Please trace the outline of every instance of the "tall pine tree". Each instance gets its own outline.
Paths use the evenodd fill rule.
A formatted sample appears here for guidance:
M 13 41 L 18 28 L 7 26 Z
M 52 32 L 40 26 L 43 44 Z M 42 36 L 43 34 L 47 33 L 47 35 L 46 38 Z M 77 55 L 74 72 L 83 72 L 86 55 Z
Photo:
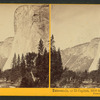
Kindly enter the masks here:
M 61 75 L 63 71 L 62 62 L 61 57 L 60 50 L 59 48 L 57 52 L 56 49 L 56 48 L 54 44 L 55 43 L 54 38 L 54 37 L 52 34 L 51 41 L 51 84 L 53 84 L 60 79 Z
M 60 49 L 59 47 L 57 54 L 57 67 L 59 75 L 57 76 L 60 78 L 63 71 L 62 62 L 60 50 Z
M 24 77 L 26 73 L 26 69 L 25 58 L 23 54 L 22 53 L 21 62 L 21 76 Z
M 51 53 L 55 51 L 56 50 L 54 37 L 52 34 L 51 39 Z
M 44 40 L 40 39 L 38 49 L 38 54 L 39 52 L 42 56 L 43 55 L 44 49 L 43 41 Z
M 12 68 L 15 68 L 17 63 L 16 61 L 17 61 L 16 55 L 15 53 L 13 59 L 12 64 Z
M 49 81 L 49 54 L 46 49 L 44 51 L 44 46 L 42 41 L 40 38 L 38 49 L 38 55 L 36 60 L 36 64 L 37 72 L 36 77 L 38 77 L 39 81 L 38 86 L 41 87 L 41 86 L 44 87 L 48 87 Z

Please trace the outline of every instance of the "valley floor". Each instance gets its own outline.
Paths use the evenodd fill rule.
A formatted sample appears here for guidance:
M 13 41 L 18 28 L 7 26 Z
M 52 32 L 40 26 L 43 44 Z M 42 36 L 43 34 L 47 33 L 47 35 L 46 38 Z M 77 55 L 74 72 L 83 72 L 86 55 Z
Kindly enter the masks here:
M 59 88 L 100 88 L 100 83 L 83 83 L 79 85 L 80 84 L 76 84 L 70 83 L 71 84 L 67 84 L 61 87 L 56 87 Z
M 0 88 L 14 88 L 18 87 L 18 84 L 16 84 L 2 80 L 0 80 Z
M 79 88 L 100 88 L 100 83 L 84 83 L 86 84 L 81 84 Z

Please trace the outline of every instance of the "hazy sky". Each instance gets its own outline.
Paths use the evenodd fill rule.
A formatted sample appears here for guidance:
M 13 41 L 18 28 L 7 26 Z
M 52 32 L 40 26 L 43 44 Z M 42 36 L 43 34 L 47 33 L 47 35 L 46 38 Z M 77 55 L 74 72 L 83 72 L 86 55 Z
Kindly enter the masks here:
M 65 49 L 65 48 L 74 46 L 78 44 L 82 44 L 81 43 L 92 41 L 90 40 L 96 37 L 100 37 L 100 5 L 53 5 L 51 11 L 51 33 L 54 34 L 56 43 L 56 47 L 60 47 L 61 49 Z
M 18 6 L 19 6 L 21 5 L 17 5 L 13 4 L 15 5 L 11 5 L 5 4 L 7 5 L 3 4 L 0 4 L 0 41 L 1 41 L 7 38 L 7 37 L 11 37 L 14 36 L 14 12 Z

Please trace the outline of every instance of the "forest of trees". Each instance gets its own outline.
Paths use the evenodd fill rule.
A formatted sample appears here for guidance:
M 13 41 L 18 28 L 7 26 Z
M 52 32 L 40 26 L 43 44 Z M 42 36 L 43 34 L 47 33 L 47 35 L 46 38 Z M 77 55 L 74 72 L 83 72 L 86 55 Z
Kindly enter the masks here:
M 49 85 L 49 53 L 45 47 L 44 46 L 42 39 L 40 39 L 38 46 L 38 53 L 30 52 L 24 55 L 25 54 L 20 55 L 18 54 L 14 54 L 14 56 L 12 60 L 12 68 L 4 71 L 3 73 L 0 69 L 0 79 L 5 79 L 7 83 L 7 81 L 9 81 L 13 84 L 14 83 L 20 83 L 18 87 L 39 87 L 48 87 Z M 93 83 L 100 84 L 100 61 L 99 59 L 98 66 L 98 70 L 97 70 L 90 72 L 89 73 L 86 69 L 84 72 L 75 72 L 67 68 L 63 69 L 63 66 L 62 61 L 60 48 L 56 49 L 54 37 L 52 34 L 51 39 L 51 65 L 50 76 L 51 82 L 50 80 L 51 86 L 52 87 L 57 87 L 55 88 L 63 87 L 76 88 L 80 87 L 84 82 L 91 83 L 89 82 Z
M 44 46 L 42 39 L 40 39 L 38 47 L 38 52 L 37 54 L 33 52 L 30 52 L 25 55 L 23 53 L 20 57 L 19 53 L 17 56 L 15 53 L 12 61 L 12 69 L 7 70 L 3 72 L 0 72 L 0 76 L 1 78 L 5 78 L 7 82 L 8 81 L 12 81 L 10 82 L 15 83 L 19 81 L 20 81 L 20 86 L 18 87 L 48 87 L 49 85 L 49 53 Z

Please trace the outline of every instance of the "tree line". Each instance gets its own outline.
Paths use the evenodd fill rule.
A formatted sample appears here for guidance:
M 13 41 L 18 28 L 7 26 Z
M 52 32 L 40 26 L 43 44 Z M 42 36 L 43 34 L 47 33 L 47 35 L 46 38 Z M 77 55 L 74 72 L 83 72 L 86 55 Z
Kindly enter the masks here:
M 43 40 L 41 38 L 38 45 L 38 53 L 30 52 L 28 52 L 28 53 L 24 55 L 25 54 L 19 55 L 20 54 L 16 55 L 15 53 L 12 61 L 12 68 L 3 72 L 1 72 L 1 78 L 5 78 L 7 82 L 8 81 L 12 81 L 10 82 L 15 83 L 19 81 L 20 83 L 19 87 L 48 87 L 49 83 L 49 53 L 46 48 L 44 48 Z
M 10 81 L 12 83 L 20 83 L 19 86 L 20 87 L 48 87 L 49 85 L 49 53 L 45 47 L 44 46 L 43 41 L 41 38 L 38 45 L 38 53 L 33 52 L 29 52 L 24 55 L 25 54 L 20 55 L 14 54 L 14 56 L 12 60 L 12 68 L 4 71 L 5 72 L 0 71 L 0 78 L 5 79 L 7 80 L 5 81 Z M 84 81 L 91 81 L 93 83 L 100 83 L 100 61 L 99 59 L 98 66 L 98 70 L 93 71 L 89 73 L 86 69 L 84 72 L 75 72 L 67 68 L 63 69 L 63 66 L 62 61 L 60 48 L 56 49 L 54 37 L 52 34 L 51 39 L 51 49 L 50 47 L 51 55 L 51 64 L 50 77 L 51 87 L 62 87 L 66 85 L 67 84 L 73 84 L 72 87 L 80 87 L 81 83 L 82 85 Z

